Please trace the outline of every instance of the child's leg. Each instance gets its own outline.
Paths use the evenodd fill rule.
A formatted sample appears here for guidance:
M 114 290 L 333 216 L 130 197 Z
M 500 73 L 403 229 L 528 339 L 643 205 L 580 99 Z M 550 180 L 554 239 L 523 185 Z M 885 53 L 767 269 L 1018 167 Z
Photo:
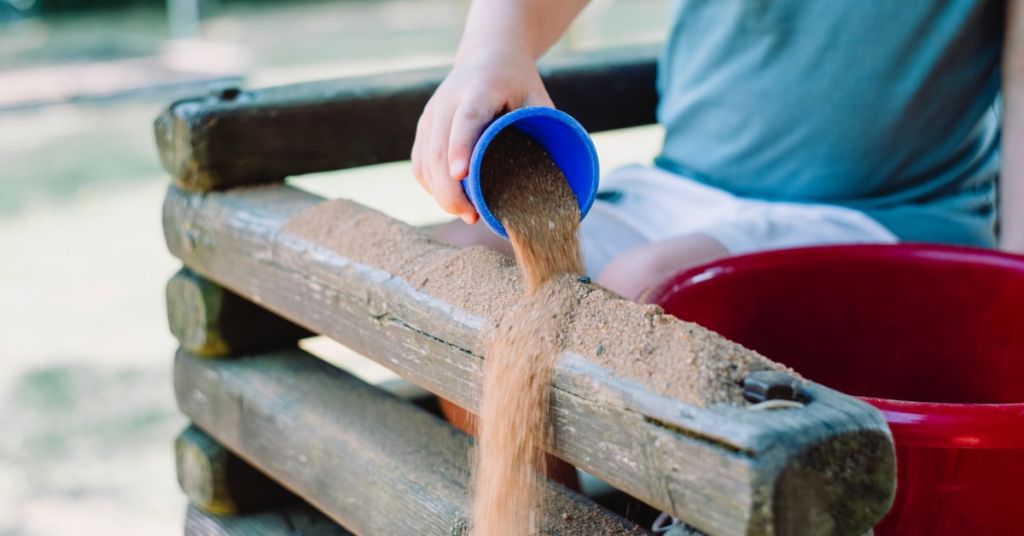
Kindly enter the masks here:
M 616 256 L 602 271 L 597 279 L 597 283 L 631 300 L 641 301 L 644 291 L 680 270 L 727 256 L 729 252 L 721 243 L 707 235 L 700 233 L 693 233 L 661 241 L 644 244 L 628 250 Z
M 735 198 L 717 209 L 715 216 L 691 227 L 685 219 L 659 219 L 637 209 L 630 214 L 634 217 L 647 216 L 649 242 L 637 245 L 614 255 L 599 274 L 598 283 L 630 299 L 642 301 L 644 291 L 682 270 L 727 256 L 771 250 L 822 245 L 879 243 L 895 243 L 898 239 L 880 224 L 861 212 L 833 205 L 774 202 Z M 683 214 L 691 213 L 684 197 L 674 199 Z M 664 234 L 658 235 L 654 231 L 677 232 L 675 236 Z
M 511 257 L 513 253 L 510 243 L 496 234 L 482 223 L 468 225 L 461 220 L 457 219 L 432 226 L 426 228 L 433 239 L 459 247 L 484 246 Z

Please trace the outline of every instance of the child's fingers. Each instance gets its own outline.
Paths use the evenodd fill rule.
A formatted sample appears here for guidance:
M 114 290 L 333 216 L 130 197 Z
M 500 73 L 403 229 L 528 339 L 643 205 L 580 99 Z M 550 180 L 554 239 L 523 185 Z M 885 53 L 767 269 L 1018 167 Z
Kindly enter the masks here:
M 442 181 L 450 180 L 450 173 L 448 167 L 448 146 L 453 117 L 457 103 L 442 102 L 437 102 L 438 106 L 434 111 L 431 124 L 429 128 L 429 139 L 427 143 L 424 164 L 428 169 L 432 191 Z
M 466 197 L 462 188 L 460 182 L 448 179 L 447 174 L 443 180 L 436 180 L 431 184 L 432 188 L 431 193 L 443 209 L 448 212 L 459 217 L 468 224 L 475 223 L 478 216 L 474 207 Z
M 468 174 L 469 161 L 475 144 L 486 125 L 493 118 L 494 112 L 487 102 L 482 99 L 467 98 L 462 101 L 454 116 L 452 123 L 448 149 L 448 157 L 449 173 L 452 179 L 462 179 Z
M 476 211 L 466 197 L 459 182 L 451 180 L 451 176 L 448 164 L 448 145 L 451 127 L 451 121 L 455 111 L 455 106 L 445 106 L 446 103 L 439 103 L 442 105 L 433 111 L 429 139 L 425 141 L 427 148 L 423 165 L 428 176 L 427 181 L 432 195 L 441 207 L 446 211 L 461 218 L 468 223 L 474 222 L 476 218 Z
M 431 109 L 433 108 L 428 105 L 424 110 L 417 123 L 415 138 L 411 151 L 410 157 L 413 175 L 422 187 L 428 192 L 430 191 L 429 183 L 424 164 L 423 149 L 427 142 L 425 133 L 431 123 Z

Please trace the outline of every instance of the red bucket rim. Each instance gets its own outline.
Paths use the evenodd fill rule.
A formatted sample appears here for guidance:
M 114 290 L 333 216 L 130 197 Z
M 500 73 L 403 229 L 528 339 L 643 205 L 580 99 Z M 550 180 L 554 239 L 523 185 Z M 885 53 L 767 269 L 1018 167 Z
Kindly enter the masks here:
M 867 397 L 857 397 L 875 406 L 883 413 L 898 443 L 906 445 L 954 448 L 1024 448 L 1024 403 L 942 403 Z M 728 274 L 774 266 L 825 260 L 864 258 L 903 260 L 915 258 L 954 263 L 983 264 L 991 267 L 1024 271 L 1024 256 L 986 249 L 932 244 L 897 244 L 893 245 L 845 245 L 815 246 L 765 251 L 724 258 L 684 270 L 652 289 L 648 295 L 648 302 L 659 303 L 679 290 Z

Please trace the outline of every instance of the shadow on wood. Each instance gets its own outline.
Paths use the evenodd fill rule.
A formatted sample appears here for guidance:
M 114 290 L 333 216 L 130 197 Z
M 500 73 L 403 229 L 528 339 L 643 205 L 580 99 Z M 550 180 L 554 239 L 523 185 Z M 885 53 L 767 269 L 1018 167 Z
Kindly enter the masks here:
M 204 512 L 193 505 L 187 508 L 184 536 L 350 536 L 350 533 L 308 505 L 299 504 L 291 506 L 234 516 L 221 516 Z
M 225 289 L 217 284 L 206 280 L 184 267 L 170 279 L 166 288 L 167 315 L 170 329 L 182 347 L 197 355 L 213 357 L 222 357 L 242 352 L 266 350 L 294 344 L 300 339 L 314 335 L 310 332 Z
M 207 434 L 194 426 L 188 426 L 178 437 L 175 442 L 176 469 L 179 485 L 194 506 L 212 514 L 231 515 L 255 511 L 272 506 L 280 506 L 296 500 L 293 495 L 221 445 Z

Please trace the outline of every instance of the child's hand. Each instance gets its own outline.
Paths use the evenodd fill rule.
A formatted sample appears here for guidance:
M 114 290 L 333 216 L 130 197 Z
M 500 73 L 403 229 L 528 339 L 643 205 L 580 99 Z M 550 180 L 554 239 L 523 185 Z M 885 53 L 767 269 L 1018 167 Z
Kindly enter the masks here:
M 431 98 L 419 120 L 411 156 L 413 172 L 419 182 L 435 199 L 443 209 L 470 224 L 477 222 L 478 214 L 463 192 L 459 181 L 467 175 L 471 153 L 476 142 L 483 130 L 497 114 L 526 106 L 553 106 L 543 85 L 533 59 L 529 53 L 510 50 L 515 47 L 499 47 L 492 50 L 478 50 L 458 57 L 452 70 Z

